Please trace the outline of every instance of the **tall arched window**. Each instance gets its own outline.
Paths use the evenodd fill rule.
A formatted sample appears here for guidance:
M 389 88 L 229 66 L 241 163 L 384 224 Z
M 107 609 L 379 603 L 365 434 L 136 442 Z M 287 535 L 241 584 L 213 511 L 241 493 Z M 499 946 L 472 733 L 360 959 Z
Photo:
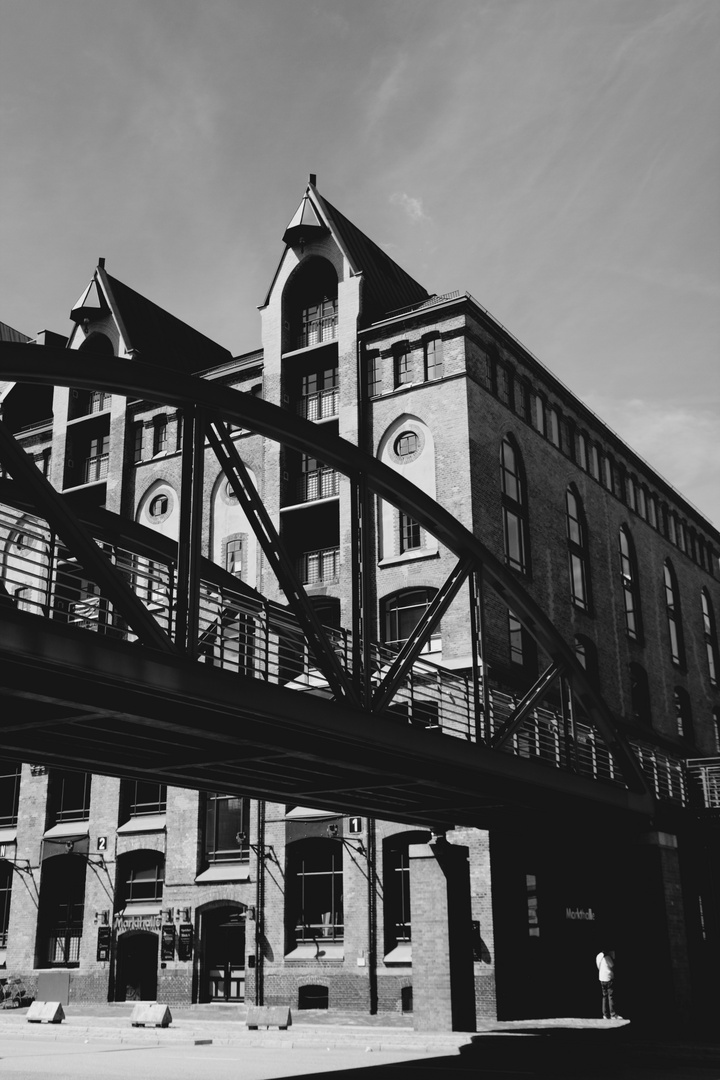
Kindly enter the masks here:
M 703 622 L 703 629 L 710 682 L 715 686 L 717 682 L 718 660 L 716 626 L 711 601 L 706 589 L 701 591 L 701 599 Z
M 628 529 L 623 525 L 619 532 L 619 548 L 621 579 L 623 594 L 626 631 L 628 636 L 635 640 L 641 640 L 642 634 L 637 568 L 634 549 Z
M 664 582 L 666 613 L 672 662 L 677 666 L 682 666 L 684 661 L 684 653 L 679 593 L 675 573 L 670 561 L 666 560 L 664 567 Z
M 582 503 L 578 494 L 573 488 L 568 488 L 566 495 L 566 514 L 571 598 L 574 605 L 583 610 L 588 611 L 590 607 L 589 580 L 588 571 L 587 531 Z
M 674 706 L 676 718 L 677 734 L 685 742 L 693 742 L 693 728 L 691 707 L 689 696 L 685 690 L 681 687 L 675 687 L 674 692 Z
M 501 475 L 502 509 L 505 559 L 508 565 L 521 573 L 525 574 L 529 572 L 529 551 L 527 521 L 527 511 L 522 464 L 519 452 L 507 437 L 501 444 Z
M 633 719 L 638 723 L 648 728 L 652 724 L 649 680 L 645 669 L 639 664 L 632 662 L 629 667 L 631 698 L 631 708 Z

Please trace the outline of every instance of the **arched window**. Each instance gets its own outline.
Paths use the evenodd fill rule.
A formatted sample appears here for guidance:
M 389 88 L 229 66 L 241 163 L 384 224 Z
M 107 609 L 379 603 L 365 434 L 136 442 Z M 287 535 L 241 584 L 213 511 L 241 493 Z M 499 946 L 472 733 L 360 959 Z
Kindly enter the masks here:
M 693 728 L 691 707 L 689 696 L 685 690 L 681 687 L 675 687 L 674 692 L 674 705 L 676 720 L 677 735 L 685 742 L 693 743 Z
M 619 547 L 621 582 L 623 593 L 626 632 L 629 637 L 635 640 L 641 640 L 642 632 L 637 569 L 634 548 L 628 529 L 623 525 L 619 532 Z
M 703 589 L 701 593 L 701 599 L 703 623 L 703 630 L 710 682 L 715 686 L 717 685 L 718 657 L 716 629 L 713 609 L 707 590 Z
M 510 567 L 524 574 L 529 573 L 529 548 L 527 530 L 527 510 L 524 489 L 524 480 L 520 453 L 507 437 L 501 444 L 501 476 L 502 508 L 505 560 Z
M 337 338 L 338 312 L 338 278 L 332 263 L 322 257 L 311 257 L 304 261 L 290 280 L 283 295 L 285 338 L 283 346 L 284 350 L 293 350 L 321 344 Z
M 404 589 L 384 599 L 381 606 L 383 637 L 384 644 L 399 650 L 410 637 L 430 605 L 436 591 L 431 588 Z M 422 651 L 436 651 L 440 646 L 440 634 L 437 628 Z
M 575 655 L 579 662 L 585 670 L 589 680 L 595 687 L 599 686 L 599 668 L 597 648 L 594 642 L 582 634 L 575 637 Z
M 666 613 L 670 646 L 671 661 L 677 666 L 682 666 L 684 661 L 684 652 L 679 595 L 675 573 L 670 561 L 666 560 L 664 567 L 664 584 Z
M 650 689 L 647 673 L 643 667 L 639 664 L 633 662 L 629 664 L 631 701 L 631 708 L 633 719 L 638 723 L 646 727 L 651 726 L 652 722 L 651 712 Z
M 571 598 L 573 605 L 588 612 L 590 606 L 588 567 L 587 532 L 582 504 L 579 495 L 572 488 L 568 488 L 566 495 L 566 514 Z

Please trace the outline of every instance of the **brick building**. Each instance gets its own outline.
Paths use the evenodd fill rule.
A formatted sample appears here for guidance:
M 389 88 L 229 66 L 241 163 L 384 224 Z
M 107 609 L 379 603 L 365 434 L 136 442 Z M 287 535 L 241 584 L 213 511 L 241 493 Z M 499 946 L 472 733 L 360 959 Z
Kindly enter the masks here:
M 418 1023 L 472 1027 L 475 1019 L 449 1003 L 460 995 L 477 1015 L 501 1018 L 598 1014 L 594 953 L 614 945 L 621 975 L 621 1010 L 629 1016 L 686 1016 L 718 1006 L 713 973 L 720 958 L 719 800 L 720 700 L 716 614 L 720 609 L 719 532 L 614 434 L 468 294 L 431 295 L 319 194 L 313 176 L 284 234 L 285 249 L 262 308 L 262 348 L 236 357 L 110 276 L 102 259 L 73 309 L 67 348 L 162 365 L 260 396 L 355 443 L 435 498 L 512 569 L 574 650 L 632 745 L 657 798 L 655 817 L 640 830 L 555 814 L 514 813 L 493 830 L 463 826 L 449 832 L 444 879 L 428 856 L 428 830 L 306 807 L 44 767 L 42 763 L 0 763 L 0 974 L 22 979 L 31 991 L 78 1000 L 263 1001 L 301 1008 L 361 1008 L 372 1012 L 413 1009 L 413 927 L 424 935 L 423 962 L 436 968 L 434 1018 L 424 1012 Z M 177 540 L 183 428 L 176 410 L 107 393 L 2 386 L 4 421 L 71 505 L 103 507 Z M 324 624 L 338 629 L 350 623 L 351 509 L 347 485 L 333 468 L 240 428 L 232 437 Z M 370 584 L 377 641 L 392 650 L 404 642 L 452 568 L 452 556 L 410 516 L 379 500 L 375 505 L 375 578 Z M 206 556 L 272 601 L 281 601 L 251 526 L 209 451 L 204 481 L 203 544 Z M 544 668 L 541 649 L 509 608 L 494 595 L 485 602 L 483 636 L 488 710 L 520 699 Z M 0 566 L 7 602 L 32 611 L 40 602 L 29 565 L 43 543 L 26 517 L 6 506 L 0 526 Z M 464 608 L 453 603 L 425 647 L 424 663 L 461 675 L 472 663 L 471 628 Z M 79 629 L 97 630 L 102 619 L 102 600 L 79 578 L 66 607 Z M 551 702 L 516 745 L 516 753 L 533 754 L 532 739 L 558 726 Z M 148 559 L 139 586 L 148 605 L 161 600 L 162 582 Z M 432 706 L 405 708 L 402 720 L 433 728 Z M 473 956 L 470 984 L 460 986 L 470 967 L 445 965 L 458 948 Z M 458 943 L 453 935 L 469 911 L 471 935 Z M 227 646 L 207 641 L 206 659 Z M 2 325 L 5 340 L 24 338 Z

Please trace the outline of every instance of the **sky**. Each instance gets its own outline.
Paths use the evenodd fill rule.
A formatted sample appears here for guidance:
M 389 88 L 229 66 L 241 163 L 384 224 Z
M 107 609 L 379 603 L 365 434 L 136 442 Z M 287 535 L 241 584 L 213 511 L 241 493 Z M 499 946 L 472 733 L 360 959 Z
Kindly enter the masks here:
M 69 312 L 102 256 L 110 273 L 237 354 L 260 345 L 260 306 L 283 250 L 281 238 L 313 171 L 320 192 L 431 292 L 467 291 L 646 460 L 720 528 L 720 0 L 0 0 L 0 320 L 31 336 L 44 328 L 69 333 Z

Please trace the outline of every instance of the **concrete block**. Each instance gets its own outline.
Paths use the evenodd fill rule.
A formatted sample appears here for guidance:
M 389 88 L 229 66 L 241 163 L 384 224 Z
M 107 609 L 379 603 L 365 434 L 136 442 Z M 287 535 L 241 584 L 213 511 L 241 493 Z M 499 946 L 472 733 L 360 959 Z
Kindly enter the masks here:
M 281 1030 L 286 1030 L 292 1023 L 290 1007 L 286 1006 L 249 1006 L 247 1016 L 246 1025 L 248 1029 L 253 1030 L 263 1027 L 277 1026 Z
M 65 1015 L 61 1003 L 57 1001 L 39 1001 L 35 1000 L 30 1006 L 27 1015 L 27 1021 L 31 1023 L 60 1023 L 65 1019 Z
M 153 1003 L 139 1003 L 134 1007 L 131 1017 L 131 1024 L 135 1027 L 144 1026 L 167 1027 L 171 1024 L 172 1019 L 169 1007 L 165 1004 Z

